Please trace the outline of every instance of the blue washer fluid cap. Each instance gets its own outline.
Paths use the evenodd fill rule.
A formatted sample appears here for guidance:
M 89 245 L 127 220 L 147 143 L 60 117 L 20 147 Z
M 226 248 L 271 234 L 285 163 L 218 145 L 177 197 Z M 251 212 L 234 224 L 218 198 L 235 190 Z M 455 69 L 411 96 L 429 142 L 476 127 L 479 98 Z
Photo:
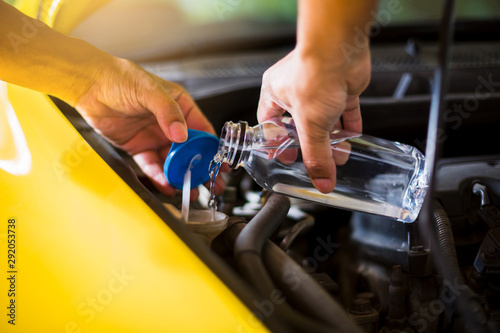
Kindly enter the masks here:
M 206 132 L 190 129 L 188 129 L 188 139 L 182 143 L 173 143 L 164 165 L 164 173 L 169 184 L 178 189 L 183 189 L 184 177 L 189 167 L 191 161 L 196 155 L 201 154 L 201 160 L 194 162 L 191 168 L 191 188 L 194 188 L 204 183 L 210 179 L 209 171 L 208 171 L 210 163 L 218 151 L 219 139 L 214 135 Z

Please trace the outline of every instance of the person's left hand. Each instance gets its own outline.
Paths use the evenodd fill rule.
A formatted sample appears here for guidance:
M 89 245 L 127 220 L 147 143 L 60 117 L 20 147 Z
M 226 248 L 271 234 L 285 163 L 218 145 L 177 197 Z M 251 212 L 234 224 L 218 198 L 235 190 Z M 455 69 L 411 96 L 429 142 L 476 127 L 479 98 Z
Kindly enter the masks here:
M 92 84 L 76 102 L 76 109 L 95 130 L 106 138 L 114 145 L 130 154 L 142 170 L 162 193 L 169 196 L 175 195 L 176 191 L 167 181 L 163 172 L 163 164 L 168 153 L 172 142 L 184 142 L 187 138 L 187 127 L 216 134 L 213 127 L 184 88 L 174 83 L 166 81 L 148 72 L 131 62 L 123 59 L 113 58 L 99 73 Z M 224 187 L 224 180 L 219 177 L 216 181 L 216 193 L 221 193 Z M 196 188 L 192 192 L 192 200 L 196 195 Z

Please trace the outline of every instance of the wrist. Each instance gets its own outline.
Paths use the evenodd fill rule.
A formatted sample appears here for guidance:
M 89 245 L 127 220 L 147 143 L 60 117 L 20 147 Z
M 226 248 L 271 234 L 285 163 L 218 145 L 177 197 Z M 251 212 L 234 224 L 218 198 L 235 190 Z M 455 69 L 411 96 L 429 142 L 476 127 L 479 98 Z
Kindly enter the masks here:
M 371 61 L 369 49 L 361 52 L 354 57 L 350 58 L 345 57 L 342 53 L 336 52 L 317 52 L 313 50 L 297 48 L 294 52 L 296 66 L 300 66 L 309 76 L 318 79 L 325 79 L 331 84 L 335 83 L 350 95 L 358 95 L 362 93 L 367 86 L 370 80 L 371 70 Z
M 66 36 L 54 30 L 47 25 L 24 14 L 14 7 L 0 1 L 0 35 L 17 36 L 17 42 L 6 43 L 2 46 L 1 55 L 0 76 L 2 80 L 60 98 L 71 105 L 75 105 L 78 98 L 91 84 L 100 69 L 110 56 L 82 40 Z M 30 32 L 29 36 L 25 35 L 27 28 Z
M 306 36 L 298 40 L 296 47 L 296 52 L 304 59 L 314 59 L 318 61 L 329 62 L 333 62 L 338 66 L 355 64 L 364 60 L 370 57 L 370 50 L 369 37 L 360 32 L 357 34 L 338 31 L 333 35 L 324 36 L 320 34 L 316 35 Z
M 116 87 L 116 83 L 121 81 L 120 76 L 124 72 L 130 67 L 129 61 L 106 54 L 106 57 L 101 59 L 96 58 L 85 66 L 90 66 L 91 72 L 86 75 L 74 77 L 74 81 L 73 98 L 73 105 L 84 117 L 92 117 L 97 116 L 101 110 L 98 106 L 105 102 L 108 96 Z M 69 99 L 65 101 L 69 102 Z
M 82 97 L 95 85 L 99 85 L 99 81 L 105 74 L 107 68 L 115 67 L 117 59 L 109 54 L 93 46 L 82 40 L 72 38 L 72 43 L 77 51 L 67 56 L 74 70 L 68 76 L 67 87 L 62 87 L 61 98 L 71 105 L 76 106 Z
M 367 68 L 368 72 L 370 69 L 370 51 L 369 47 L 361 49 L 355 53 L 347 53 L 339 48 L 333 49 L 327 49 L 320 47 L 297 46 L 294 51 L 298 61 L 303 64 L 309 64 L 323 71 L 335 70 L 337 72 L 346 74 L 353 71 L 353 69 L 360 67 Z

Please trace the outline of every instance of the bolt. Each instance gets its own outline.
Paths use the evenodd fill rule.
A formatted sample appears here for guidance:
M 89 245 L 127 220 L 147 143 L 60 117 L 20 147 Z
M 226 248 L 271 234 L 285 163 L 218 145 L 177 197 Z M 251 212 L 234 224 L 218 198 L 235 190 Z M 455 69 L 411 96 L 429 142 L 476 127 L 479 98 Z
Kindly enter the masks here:
M 486 248 L 483 253 L 483 257 L 485 261 L 495 260 L 497 257 L 497 252 L 498 252 L 497 248 L 493 247 L 494 246 L 490 246 Z
M 405 317 L 405 294 L 404 279 L 400 265 L 394 265 L 391 274 L 389 289 L 389 314 L 390 318 L 395 319 L 399 319 Z
M 422 245 L 415 245 L 417 246 L 412 246 L 411 248 L 411 252 L 422 253 L 420 252 L 425 252 L 424 246 Z
M 372 309 L 371 307 L 370 300 L 365 298 L 357 297 L 352 301 L 350 311 L 352 314 L 361 315 L 367 314 L 371 313 Z

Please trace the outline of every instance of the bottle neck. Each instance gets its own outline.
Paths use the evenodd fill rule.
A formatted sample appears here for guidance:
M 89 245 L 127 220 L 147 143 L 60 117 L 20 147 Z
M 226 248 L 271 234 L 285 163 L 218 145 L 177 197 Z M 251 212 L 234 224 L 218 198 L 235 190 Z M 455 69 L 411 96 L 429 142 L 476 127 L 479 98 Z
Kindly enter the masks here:
M 243 166 L 248 159 L 250 155 L 252 139 L 253 139 L 253 127 L 248 126 L 247 122 L 242 121 L 235 123 L 228 121 L 223 128 L 221 134 L 218 153 L 222 155 L 222 162 L 226 162 L 232 169 L 236 169 L 241 166 Z

